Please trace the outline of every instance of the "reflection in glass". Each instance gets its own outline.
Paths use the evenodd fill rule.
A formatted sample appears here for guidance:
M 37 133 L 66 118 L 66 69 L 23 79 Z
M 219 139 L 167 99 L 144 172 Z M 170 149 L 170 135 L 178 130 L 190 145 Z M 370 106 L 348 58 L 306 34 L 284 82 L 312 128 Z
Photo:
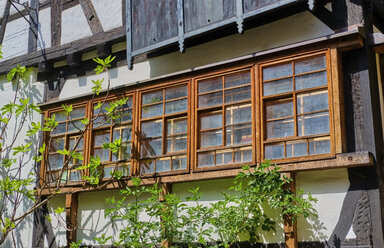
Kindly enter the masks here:
M 222 116 L 221 112 L 217 113 L 214 113 L 209 115 L 201 116 L 200 119 L 200 127 L 202 130 L 209 129 L 219 128 L 222 127 Z
M 293 85 L 292 78 L 285 78 L 287 79 L 282 79 L 274 81 L 264 83 L 263 86 L 263 92 L 264 96 L 266 96 L 283 93 L 290 92 L 293 90 Z
M 322 138 L 318 138 L 310 139 L 309 142 L 309 154 L 312 155 L 322 154 L 326 154 L 331 152 L 330 147 L 331 149 L 330 142 L 330 138 L 328 137 L 324 137 Z
M 251 98 L 251 88 L 250 86 L 246 86 L 246 87 L 237 88 L 228 90 L 225 90 L 225 103 L 228 103 L 238 101 L 246 100 L 250 98 Z
M 173 157 L 172 160 L 172 170 L 182 170 L 187 168 L 187 157 L 185 156 L 181 156 L 177 157 Z
M 293 142 L 288 142 L 286 143 L 287 155 L 288 158 L 295 157 L 306 156 L 307 154 L 307 142 L 305 141 L 291 141 Z
M 188 90 L 187 85 L 181 85 L 183 86 L 179 86 L 166 89 L 165 94 L 165 100 L 178 99 L 176 98 L 186 97 L 188 93 Z
M 161 91 L 155 91 L 157 92 L 153 92 L 147 93 L 142 95 L 142 103 L 143 105 L 156 103 L 159 102 L 163 101 L 163 92 Z
M 284 144 L 282 143 L 278 143 L 280 144 L 266 145 L 265 146 L 265 159 L 275 159 L 284 158 Z
M 313 71 L 323 69 L 326 67 L 325 56 L 320 56 L 322 57 L 317 57 L 304 60 L 295 62 L 295 74 L 298 74 Z
M 199 153 L 198 156 L 198 167 L 206 167 L 213 166 L 215 165 L 214 158 L 214 152 L 209 152 L 207 153 Z
M 295 77 L 295 86 L 296 90 L 300 90 L 305 89 L 327 85 L 327 75 L 326 71 L 322 71 L 322 72 L 313 73 L 304 75 L 298 76 Z
M 161 138 L 159 139 L 155 139 L 149 140 L 151 139 L 143 140 L 142 139 L 141 146 L 141 150 L 140 154 L 142 158 L 147 157 L 153 156 L 157 156 L 162 154 L 162 142 Z
M 219 146 L 223 144 L 223 139 L 222 130 L 220 129 L 221 130 L 217 130 L 200 132 L 200 146 L 201 148 L 206 147 L 215 146 Z
M 168 102 L 165 103 L 165 114 L 171 114 L 179 112 L 187 111 L 188 107 L 188 100 L 186 99 L 182 99 L 180 100 L 179 100 Z
M 226 109 L 226 125 L 243 123 L 246 122 L 251 122 L 252 113 L 251 108 L 251 104 L 247 104 L 245 105 L 240 105 L 228 107 Z
M 224 81 L 225 87 L 226 88 L 234 87 L 251 83 L 251 76 L 250 71 L 243 71 L 245 72 L 241 72 L 230 74 L 224 77 Z
M 288 99 L 284 100 L 271 102 L 267 102 L 266 105 L 266 111 L 267 115 L 266 118 L 269 119 L 273 119 L 277 118 L 293 116 L 293 103 L 292 99 Z
M 156 162 L 156 172 L 160 172 L 169 171 L 171 170 L 171 162 L 169 158 L 163 158 L 161 159 L 157 159 Z
M 148 118 L 163 115 L 163 103 L 159 104 L 147 106 L 142 107 L 142 118 Z
M 304 113 L 312 112 L 322 110 L 328 110 L 328 95 L 327 90 L 323 91 L 320 91 L 302 94 L 297 95 L 297 110 L 299 114 Z
M 245 124 L 243 125 L 235 125 L 227 127 L 226 128 L 226 145 L 235 145 L 252 143 L 252 128 L 251 124 Z
M 198 93 L 202 93 L 219 90 L 222 89 L 223 86 L 222 81 L 222 77 L 214 77 L 216 78 L 212 78 L 199 81 L 198 86 Z
M 158 137 L 162 136 L 162 120 L 156 120 L 154 121 L 142 122 L 141 127 L 141 134 L 143 139 L 145 138 Z
M 291 63 L 285 64 L 274 66 L 268 67 L 263 69 L 263 79 L 264 81 L 268 80 L 272 80 L 272 79 L 284 77 L 293 75 L 292 74 L 292 64 Z
M 329 116 L 328 111 L 326 112 L 322 112 L 314 114 L 305 115 L 300 117 L 298 117 L 298 135 L 301 136 L 312 135 L 316 134 L 329 133 Z
M 223 103 L 223 92 L 221 91 L 219 92 L 217 92 L 203 95 L 199 96 L 199 104 L 198 102 L 199 107 L 206 107 L 211 106 L 218 105 Z
M 150 159 L 143 161 L 140 163 L 140 173 L 143 174 L 150 173 L 154 173 L 155 171 L 155 161 L 153 160 L 148 160 Z
M 288 118 L 290 119 L 279 120 L 275 121 L 267 122 L 267 138 L 275 138 L 293 136 L 294 134 L 294 122 L 292 118 Z

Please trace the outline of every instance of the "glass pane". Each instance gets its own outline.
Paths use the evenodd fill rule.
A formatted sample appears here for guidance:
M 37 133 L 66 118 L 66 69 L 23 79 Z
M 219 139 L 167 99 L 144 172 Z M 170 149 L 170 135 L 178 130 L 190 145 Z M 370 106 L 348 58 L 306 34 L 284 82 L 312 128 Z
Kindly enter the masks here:
M 159 91 L 143 94 L 142 97 L 142 103 L 143 105 L 147 104 L 151 104 L 163 101 L 163 91 L 161 90 Z
M 173 135 L 183 133 L 187 133 L 187 118 L 182 117 L 184 118 L 171 119 L 167 120 L 167 135 Z
M 247 147 L 248 148 L 242 148 L 239 150 L 235 150 L 234 156 L 235 154 L 234 162 L 237 164 L 241 163 L 245 163 L 252 162 L 252 149 Z
M 70 139 L 69 142 L 69 149 L 72 150 L 73 150 L 75 145 L 77 144 L 76 149 L 77 150 L 82 150 L 84 145 L 84 140 L 83 138 L 78 142 L 80 136 L 73 136 L 68 139 Z
M 83 118 L 85 115 L 85 108 L 83 107 L 84 108 L 79 108 L 73 109 L 73 110 L 70 115 L 71 120 L 72 119 Z
M 48 158 L 49 160 L 50 169 L 52 170 L 59 169 L 63 167 L 64 159 L 64 155 L 58 154 L 49 154 Z
M 144 106 L 142 109 L 142 118 L 148 118 L 163 115 L 163 103 L 149 106 Z
M 264 83 L 263 86 L 263 92 L 264 96 L 272 95 L 277 94 L 293 91 L 293 82 L 292 78 L 285 78 L 287 79 L 282 79 L 270 82 Z
M 110 118 L 106 116 L 102 115 L 100 116 L 98 116 L 93 122 L 93 128 L 97 128 L 99 127 L 111 125 L 112 122 Z
M 178 136 L 174 136 L 170 138 L 167 138 L 167 153 L 182 151 L 187 149 L 187 136 L 185 135 L 180 135 Z
M 216 112 L 216 113 L 209 115 L 201 116 L 200 119 L 200 126 L 201 130 L 208 129 L 218 128 L 222 127 L 222 116 L 221 112 Z
M 222 77 L 217 77 L 208 79 L 200 81 L 199 80 L 198 87 L 198 93 L 202 93 L 219 90 L 222 89 L 223 85 L 222 84 Z
M 81 176 L 80 171 L 70 171 L 70 181 L 81 181 Z
M 237 101 L 246 100 L 251 98 L 251 88 L 250 86 L 246 86 L 246 87 L 237 88 L 228 90 L 225 90 L 225 103 L 228 103 Z
M 141 152 L 140 154 L 142 158 L 145 157 L 155 156 L 163 154 L 162 153 L 162 142 L 161 137 L 160 139 L 156 139 L 148 140 L 150 139 L 144 140 L 142 140 L 141 148 Z
M 172 170 L 182 170 L 187 168 L 187 157 L 185 156 L 179 156 L 181 157 L 176 157 L 172 158 Z
M 68 164 L 69 166 L 78 165 L 82 164 L 82 158 L 81 160 L 77 159 L 74 159 L 73 157 L 69 160 Z M 81 155 L 83 158 L 83 153 L 82 151 L 78 152 L 80 151 L 76 152 Z
M 76 120 L 78 121 L 73 121 L 68 123 L 68 132 L 78 132 L 83 130 L 84 128 L 84 124 L 80 121 L 82 120 Z
M 329 137 L 323 137 L 325 138 L 320 138 L 310 139 L 309 142 L 309 154 L 311 155 L 322 154 L 326 154 L 331 152 L 330 139 Z
M 59 150 L 63 150 L 65 147 L 65 141 L 64 137 L 60 137 L 58 138 L 52 138 L 50 139 L 50 143 L 49 152 L 57 152 Z
M 94 157 L 97 157 L 98 156 L 102 162 L 105 161 L 109 161 L 109 149 L 95 148 L 94 151 Z
M 326 89 L 325 91 L 315 92 L 297 95 L 297 110 L 299 114 L 304 113 L 317 111 L 322 110 L 328 110 L 328 94 Z
M 118 152 L 114 153 L 112 153 L 112 161 L 124 160 L 128 160 L 131 159 L 131 144 L 130 142 L 128 143 L 123 143 L 121 146 L 121 147 Z
M 247 72 L 241 72 L 233 74 L 228 75 L 224 77 L 225 88 L 228 88 L 251 83 L 251 75 L 249 71 L 245 71 Z
M 198 102 L 199 107 L 205 107 L 210 106 L 219 105 L 223 103 L 223 92 L 220 91 L 220 92 L 213 93 L 200 96 L 199 97 L 199 104 Z
M 67 117 L 66 112 L 62 111 L 60 112 L 56 112 L 51 114 L 51 118 L 54 114 L 55 116 L 55 120 L 58 122 L 66 121 Z
M 286 64 L 280 65 L 277 66 L 269 67 L 263 69 L 263 79 L 264 81 L 283 77 L 292 75 L 292 64 L 290 63 Z
M 52 131 L 51 133 L 52 135 L 63 134 L 66 132 L 66 123 L 59 123 Z
M 298 76 L 295 77 L 295 86 L 296 90 L 306 89 L 309 88 L 322 86 L 327 85 L 327 75 L 326 71 L 321 71 L 323 72 L 320 72 Z
M 307 154 L 307 142 L 305 141 L 295 141 L 291 142 L 288 142 L 286 143 L 287 155 L 288 158 L 295 157 L 306 156 Z
M 123 127 L 115 128 L 113 130 L 113 140 L 115 140 L 121 138 L 122 143 L 123 142 L 130 141 L 132 137 L 132 130 L 131 126 L 127 126 Z
M 186 97 L 188 93 L 188 90 L 187 85 L 183 85 L 181 86 L 175 87 L 166 89 L 165 95 L 165 99 L 168 100 L 184 97 Z
M 169 114 L 186 111 L 188 110 L 188 100 L 186 99 L 181 99 L 183 100 L 179 100 L 168 102 L 165 103 L 165 114 Z
M 268 122 L 267 123 L 267 138 L 275 138 L 293 136 L 294 134 L 294 122 L 292 118 L 288 119 L 281 120 Z
M 215 146 L 219 146 L 223 145 L 223 139 L 222 130 L 220 129 L 221 130 L 216 130 L 210 131 L 200 132 L 200 146 L 201 148 L 206 147 Z
M 280 144 L 269 145 L 265 145 L 265 158 L 268 159 L 275 159 L 284 158 L 284 144 L 280 143 Z
M 98 147 L 103 146 L 104 143 L 110 143 L 110 134 L 108 133 L 96 133 L 94 139 L 95 139 L 94 144 L 95 147 Z
M 132 110 L 130 109 L 126 109 L 128 110 L 125 110 L 118 112 L 118 117 L 113 121 L 116 123 L 131 122 L 132 120 Z
M 234 145 L 252 143 L 252 128 L 251 124 L 246 124 L 244 125 L 235 125 L 227 127 L 226 128 L 226 145 Z
M 293 103 L 292 99 L 286 99 L 288 100 L 269 102 L 267 102 L 266 105 L 267 120 L 269 119 L 273 119 L 277 118 L 293 116 Z
M 165 158 L 161 159 L 157 159 L 156 162 L 156 172 L 162 172 L 169 171 L 171 170 L 170 163 L 170 159 L 168 158 Z
M 295 62 L 295 74 L 303 73 L 316 70 L 322 69 L 326 68 L 325 56 L 320 56 L 322 57 L 317 57 L 308 59 L 301 61 Z
M 141 123 L 141 133 L 142 139 L 147 138 L 153 137 L 157 137 L 162 136 L 162 120 L 158 120 L 154 121 L 150 121 Z
M 251 120 L 252 111 L 251 110 L 251 104 L 245 104 L 247 105 L 242 105 L 227 107 L 226 110 L 226 125 L 235 124 L 246 122 L 250 122 Z
M 324 112 L 302 116 L 298 118 L 298 135 L 301 136 L 319 134 L 325 133 L 329 133 L 329 115 L 328 111 Z
M 214 152 L 209 152 L 207 153 L 199 153 L 198 156 L 198 167 L 206 167 L 213 166 L 215 165 L 214 158 Z
M 233 164 L 233 155 L 232 150 L 227 150 L 223 151 L 220 151 L 216 152 L 216 165 L 224 165 Z
M 150 173 L 154 173 L 155 171 L 154 172 L 155 165 L 155 161 L 153 160 L 145 160 L 147 161 L 142 161 L 140 164 L 140 173 L 143 174 Z
M 93 114 L 96 115 L 105 114 L 109 111 L 106 110 L 106 108 L 109 108 L 110 103 L 106 102 L 100 102 L 100 107 L 99 104 L 95 104 L 94 107 Z

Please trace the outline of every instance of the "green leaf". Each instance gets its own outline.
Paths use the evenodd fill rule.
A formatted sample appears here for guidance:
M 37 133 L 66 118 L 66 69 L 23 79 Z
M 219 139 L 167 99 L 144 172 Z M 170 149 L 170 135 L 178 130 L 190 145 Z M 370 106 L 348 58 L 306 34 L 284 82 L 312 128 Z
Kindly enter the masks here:
M 57 207 L 54 211 L 56 214 L 60 214 L 64 212 L 65 209 L 61 207 Z
M 70 153 L 68 150 L 64 149 L 62 150 L 57 150 L 57 154 L 58 153 L 62 155 L 69 155 Z
M 68 116 L 69 115 L 70 115 L 73 109 L 72 106 L 73 105 L 69 105 L 63 104 L 62 107 Z

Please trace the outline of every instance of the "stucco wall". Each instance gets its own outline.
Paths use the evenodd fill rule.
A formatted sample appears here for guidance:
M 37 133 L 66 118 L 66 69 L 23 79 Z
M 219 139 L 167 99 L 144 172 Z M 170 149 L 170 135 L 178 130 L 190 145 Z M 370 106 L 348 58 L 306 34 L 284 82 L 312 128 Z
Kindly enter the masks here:
M 26 123 L 15 140 L 14 147 L 24 144 L 28 142 L 33 142 L 34 146 L 31 146 L 31 151 L 25 154 L 26 155 L 23 160 L 19 160 L 16 162 L 22 161 L 21 174 L 20 174 L 22 178 L 27 178 L 31 177 L 30 173 L 35 173 L 34 166 L 35 164 L 32 158 L 36 151 L 37 135 L 29 137 L 26 135 L 31 122 L 37 122 L 41 121 L 41 115 L 34 112 L 34 113 L 28 116 Z M 37 82 L 36 81 L 37 70 L 31 69 L 28 73 L 26 78 L 20 85 L 20 90 L 18 94 L 24 98 L 30 97 L 30 103 L 34 103 L 36 104 L 42 101 L 44 90 L 44 84 Z M 31 215 L 15 229 L 15 238 L 17 243 L 17 247 L 29 247 L 32 242 L 32 237 L 33 219 Z M 15 95 L 16 84 L 14 83 L 7 82 L 3 75 L 0 79 L 0 91 L 1 107 L 12 101 Z M 4 147 L 10 144 L 13 140 L 16 133 L 21 125 L 21 118 L 12 118 L 8 125 L 6 132 L 6 141 L 2 140 L 2 144 L 4 141 Z M 27 200 L 22 202 L 15 216 L 19 216 L 27 210 L 31 206 L 31 202 Z M 13 151 L 11 150 L 1 152 L 1 158 L 19 158 L 19 156 L 12 156 Z M 10 235 L 3 246 L 5 247 L 13 247 Z M 0 169 L 0 177 L 4 176 L 3 171 Z M 9 211 L 13 209 L 10 205 L 7 209 Z M 12 176 L 17 171 L 11 170 Z M 30 189 L 35 186 L 32 182 Z

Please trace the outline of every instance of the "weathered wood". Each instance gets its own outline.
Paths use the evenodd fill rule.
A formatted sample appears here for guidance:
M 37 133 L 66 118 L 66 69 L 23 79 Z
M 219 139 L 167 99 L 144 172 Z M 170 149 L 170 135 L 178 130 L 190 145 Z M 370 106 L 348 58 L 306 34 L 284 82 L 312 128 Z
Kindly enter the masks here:
M 0 44 L 4 43 L 3 42 L 5 31 L 9 16 L 10 9 L 11 5 L 10 1 L 7 1 L 6 4 L 4 11 L 3 16 L 1 23 L 0 30 Z
M 64 0 L 62 1 L 63 9 L 64 10 L 65 10 L 73 7 L 79 4 L 80 2 L 80 0 Z
M 66 58 L 67 64 L 71 67 L 73 67 L 80 66 L 81 62 L 81 54 L 80 54 L 76 52 L 75 53 L 69 54 L 68 54 Z
M 36 51 L 37 47 L 38 33 L 38 18 L 39 4 L 39 0 L 31 0 L 30 5 L 31 9 L 29 10 L 30 12 L 30 19 L 29 17 L 30 25 L 28 41 L 28 53 L 35 51 Z
M 289 215 L 285 215 L 283 216 L 284 222 L 284 228 L 285 244 L 285 248 L 297 248 L 298 246 L 297 231 L 297 221 L 290 216 Z M 288 188 L 293 192 L 297 191 L 296 190 L 295 177 L 295 173 L 291 172 L 292 173 L 284 173 L 287 177 L 292 179 L 288 186 L 287 184 L 286 187 Z
M 97 55 L 98 57 L 102 57 L 103 58 L 108 56 L 111 55 L 112 52 L 111 45 L 107 43 L 102 43 L 98 45 L 97 46 Z
M 260 0 L 256 1 L 252 0 L 243 0 L 244 2 L 244 12 L 248 12 L 256 10 L 259 8 L 275 3 L 279 2 L 281 0 Z
M 144 1 L 140 0 L 132 0 L 131 12 L 132 16 L 132 47 L 134 51 L 169 39 L 173 37 L 177 37 L 178 35 L 177 15 L 171 13 L 176 13 L 177 9 L 177 1 L 169 0 L 157 1 L 159 0 L 148 0 Z
M 61 23 L 62 5 L 62 1 L 60 0 L 52 0 L 51 3 L 51 45 L 54 46 L 58 46 L 60 45 L 61 37 Z
M 91 30 L 93 34 L 96 34 L 104 31 L 103 30 L 101 23 L 99 19 L 96 11 L 91 1 L 92 0 L 80 0 L 80 3 L 86 18 Z
M 372 155 L 367 152 L 359 152 L 357 153 L 350 153 L 338 154 L 333 158 L 296 163 L 294 164 L 280 164 L 281 169 L 280 172 L 306 171 L 324 169 L 347 168 L 356 167 L 373 166 L 374 163 Z M 240 168 L 233 169 L 214 171 L 197 172 L 188 174 L 183 174 L 169 175 L 161 177 L 142 178 L 142 185 L 151 185 L 157 183 L 177 183 L 197 181 L 217 179 L 235 177 L 242 169 Z M 61 188 L 60 193 L 78 192 L 92 191 L 96 188 L 89 185 L 73 184 L 69 183 L 67 187 Z M 133 186 L 131 180 L 125 180 L 127 181 L 113 182 L 106 185 L 103 189 L 116 189 L 128 186 Z M 40 192 L 43 195 L 50 193 L 48 189 L 44 189 Z
M 66 194 L 65 208 L 66 212 L 67 231 L 66 232 L 67 244 L 69 244 L 72 242 L 76 242 L 77 217 L 78 205 L 78 194 L 76 193 L 69 193 L 71 194 Z
M 235 0 L 184 0 L 184 13 L 185 31 L 189 32 L 222 20 L 235 16 L 236 4 Z

